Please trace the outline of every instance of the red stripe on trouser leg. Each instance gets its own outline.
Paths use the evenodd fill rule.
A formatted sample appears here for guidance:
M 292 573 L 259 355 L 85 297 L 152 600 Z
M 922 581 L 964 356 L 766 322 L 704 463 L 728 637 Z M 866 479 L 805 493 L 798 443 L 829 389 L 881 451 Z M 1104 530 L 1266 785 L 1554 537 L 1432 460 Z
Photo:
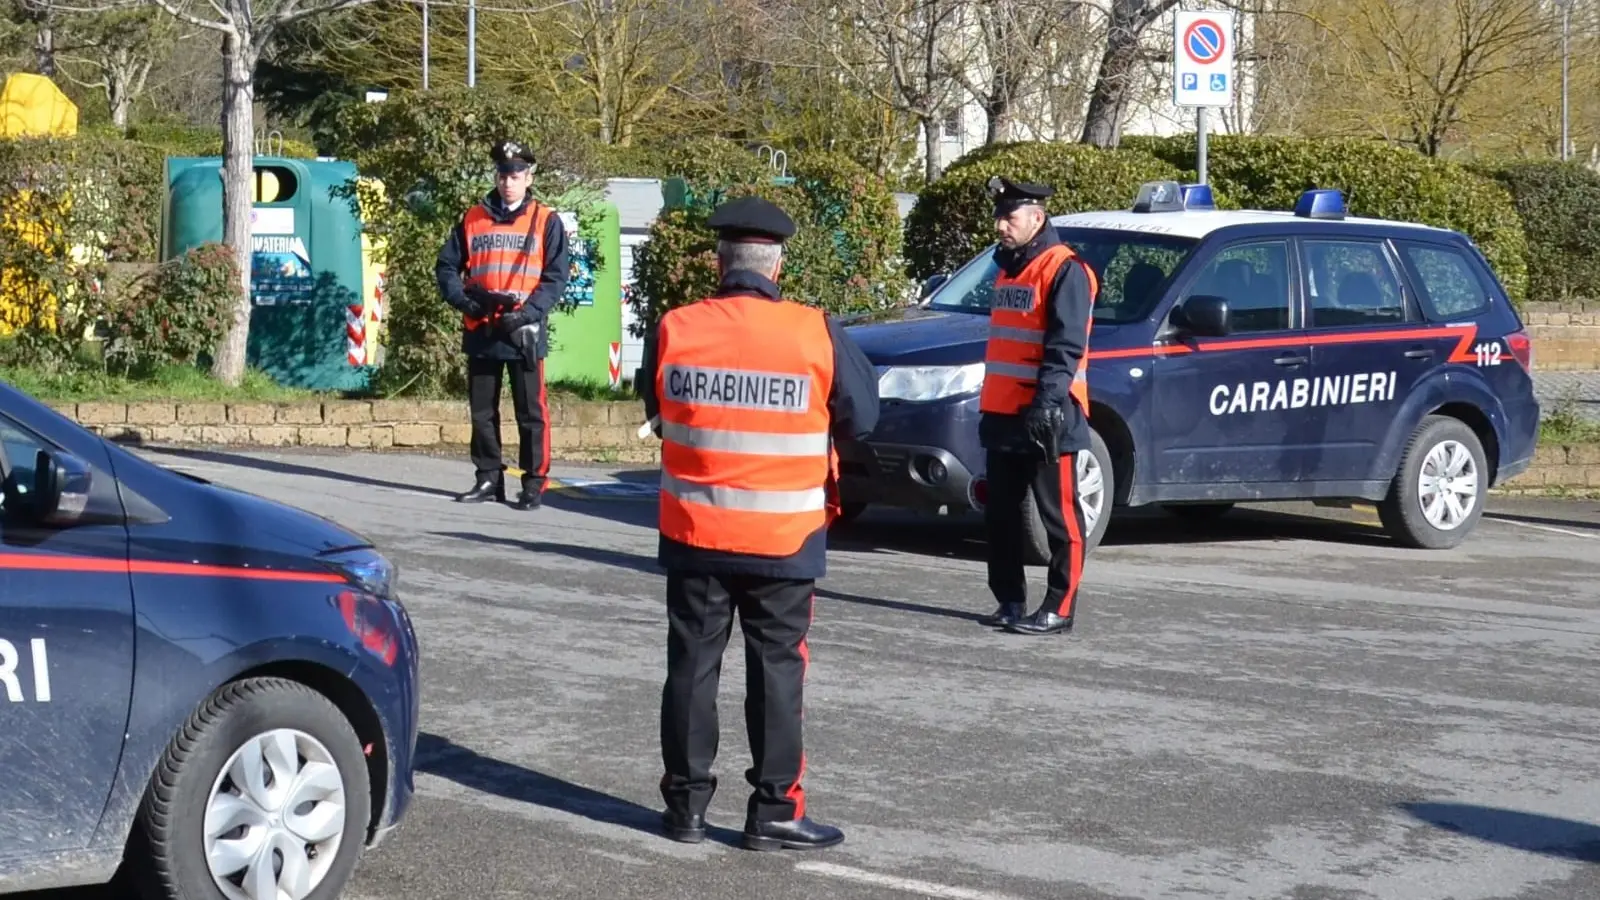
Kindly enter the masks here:
M 1061 513 L 1068 540 L 1068 560 L 1067 587 L 1057 611 L 1058 616 L 1071 617 L 1083 566 L 1084 539 L 1082 531 L 1076 471 L 1076 453 L 1071 453 L 1060 456 Z
M 806 801 L 803 783 L 806 770 L 806 754 L 801 750 L 799 770 L 794 782 L 785 793 L 785 797 L 795 805 L 794 819 L 804 818 Z M 803 636 L 798 646 L 798 651 L 802 661 L 802 686 L 809 669 L 810 658 L 808 641 Z M 809 609 L 808 632 L 810 623 L 814 622 L 815 603 L 814 592 L 809 600 Z M 804 715 L 802 702 L 801 715 L 803 721 Z
M 539 360 L 537 364 L 538 400 L 540 411 L 540 417 L 543 424 L 541 438 L 541 454 L 538 466 L 537 475 L 542 478 L 548 475 L 551 461 L 551 427 L 546 384 L 544 376 L 544 360 Z

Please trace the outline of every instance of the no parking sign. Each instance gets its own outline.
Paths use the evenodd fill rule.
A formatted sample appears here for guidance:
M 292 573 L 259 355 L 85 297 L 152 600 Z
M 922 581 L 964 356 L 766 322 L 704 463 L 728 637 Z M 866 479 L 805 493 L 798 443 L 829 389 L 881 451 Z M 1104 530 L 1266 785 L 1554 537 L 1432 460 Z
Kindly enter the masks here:
M 1197 11 L 1179 11 L 1174 14 L 1174 103 L 1182 107 L 1226 107 L 1232 104 L 1234 73 L 1234 22 L 1232 12 L 1224 10 L 1201 10 Z

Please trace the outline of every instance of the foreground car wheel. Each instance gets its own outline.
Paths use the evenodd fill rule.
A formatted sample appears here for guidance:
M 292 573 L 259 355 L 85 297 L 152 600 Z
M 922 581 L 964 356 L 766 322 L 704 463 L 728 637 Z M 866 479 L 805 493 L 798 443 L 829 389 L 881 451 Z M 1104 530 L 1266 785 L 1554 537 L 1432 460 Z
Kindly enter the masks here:
M 1488 487 L 1487 459 L 1477 435 L 1461 421 L 1447 416 L 1428 416 L 1420 424 L 1407 445 L 1387 497 L 1377 506 L 1381 522 L 1398 543 L 1418 549 L 1448 549 L 1462 543 L 1481 517 Z
M 320 694 L 297 682 L 268 678 L 234 682 L 220 689 L 190 717 L 157 766 L 140 812 L 130 864 L 134 880 L 147 900 L 294 900 L 334 898 L 341 893 L 360 855 L 371 806 L 366 762 L 357 736 L 340 710 Z
M 1086 539 L 1084 551 L 1086 555 L 1098 546 L 1109 524 L 1112 494 L 1111 489 L 1115 483 L 1111 457 L 1106 445 L 1098 432 L 1090 429 L 1091 445 L 1089 451 L 1077 454 L 1078 496 L 1084 514 Z M 1024 529 L 1028 544 L 1026 554 L 1028 564 L 1038 566 L 1047 565 L 1050 557 L 1048 538 L 1035 496 L 1030 489 L 1024 504 Z

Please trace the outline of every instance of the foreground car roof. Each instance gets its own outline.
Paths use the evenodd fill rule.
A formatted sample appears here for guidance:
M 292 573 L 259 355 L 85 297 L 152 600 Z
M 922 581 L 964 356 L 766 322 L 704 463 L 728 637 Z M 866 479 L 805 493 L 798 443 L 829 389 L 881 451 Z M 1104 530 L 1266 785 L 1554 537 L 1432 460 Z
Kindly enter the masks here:
M 1332 232 L 1348 231 L 1353 226 L 1407 228 L 1433 233 L 1452 233 L 1447 230 L 1423 224 L 1376 218 L 1348 217 L 1340 219 L 1311 219 L 1286 211 L 1186 209 L 1179 211 L 1136 212 L 1125 210 L 1070 213 L 1051 217 L 1051 223 L 1057 227 L 1077 227 L 1100 228 L 1162 234 L 1199 239 L 1221 228 L 1242 225 L 1271 224 L 1325 228 Z

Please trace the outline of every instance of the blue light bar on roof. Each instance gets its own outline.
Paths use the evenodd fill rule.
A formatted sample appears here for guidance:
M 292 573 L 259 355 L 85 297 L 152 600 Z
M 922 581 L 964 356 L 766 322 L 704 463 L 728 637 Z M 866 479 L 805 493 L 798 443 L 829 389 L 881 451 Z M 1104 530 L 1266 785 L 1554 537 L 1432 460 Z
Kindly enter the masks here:
M 1215 210 L 1215 206 L 1213 194 L 1211 187 L 1205 184 L 1189 184 L 1183 186 L 1181 190 L 1183 200 L 1183 204 L 1186 209 L 1204 209 Z
M 1131 210 L 1136 213 L 1169 212 L 1183 211 L 1184 201 L 1179 184 L 1174 181 L 1153 181 L 1141 185 Z
M 1309 189 L 1302 193 L 1296 202 L 1293 212 L 1298 217 L 1317 219 L 1343 219 L 1345 215 L 1344 199 L 1341 192 L 1335 189 Z

